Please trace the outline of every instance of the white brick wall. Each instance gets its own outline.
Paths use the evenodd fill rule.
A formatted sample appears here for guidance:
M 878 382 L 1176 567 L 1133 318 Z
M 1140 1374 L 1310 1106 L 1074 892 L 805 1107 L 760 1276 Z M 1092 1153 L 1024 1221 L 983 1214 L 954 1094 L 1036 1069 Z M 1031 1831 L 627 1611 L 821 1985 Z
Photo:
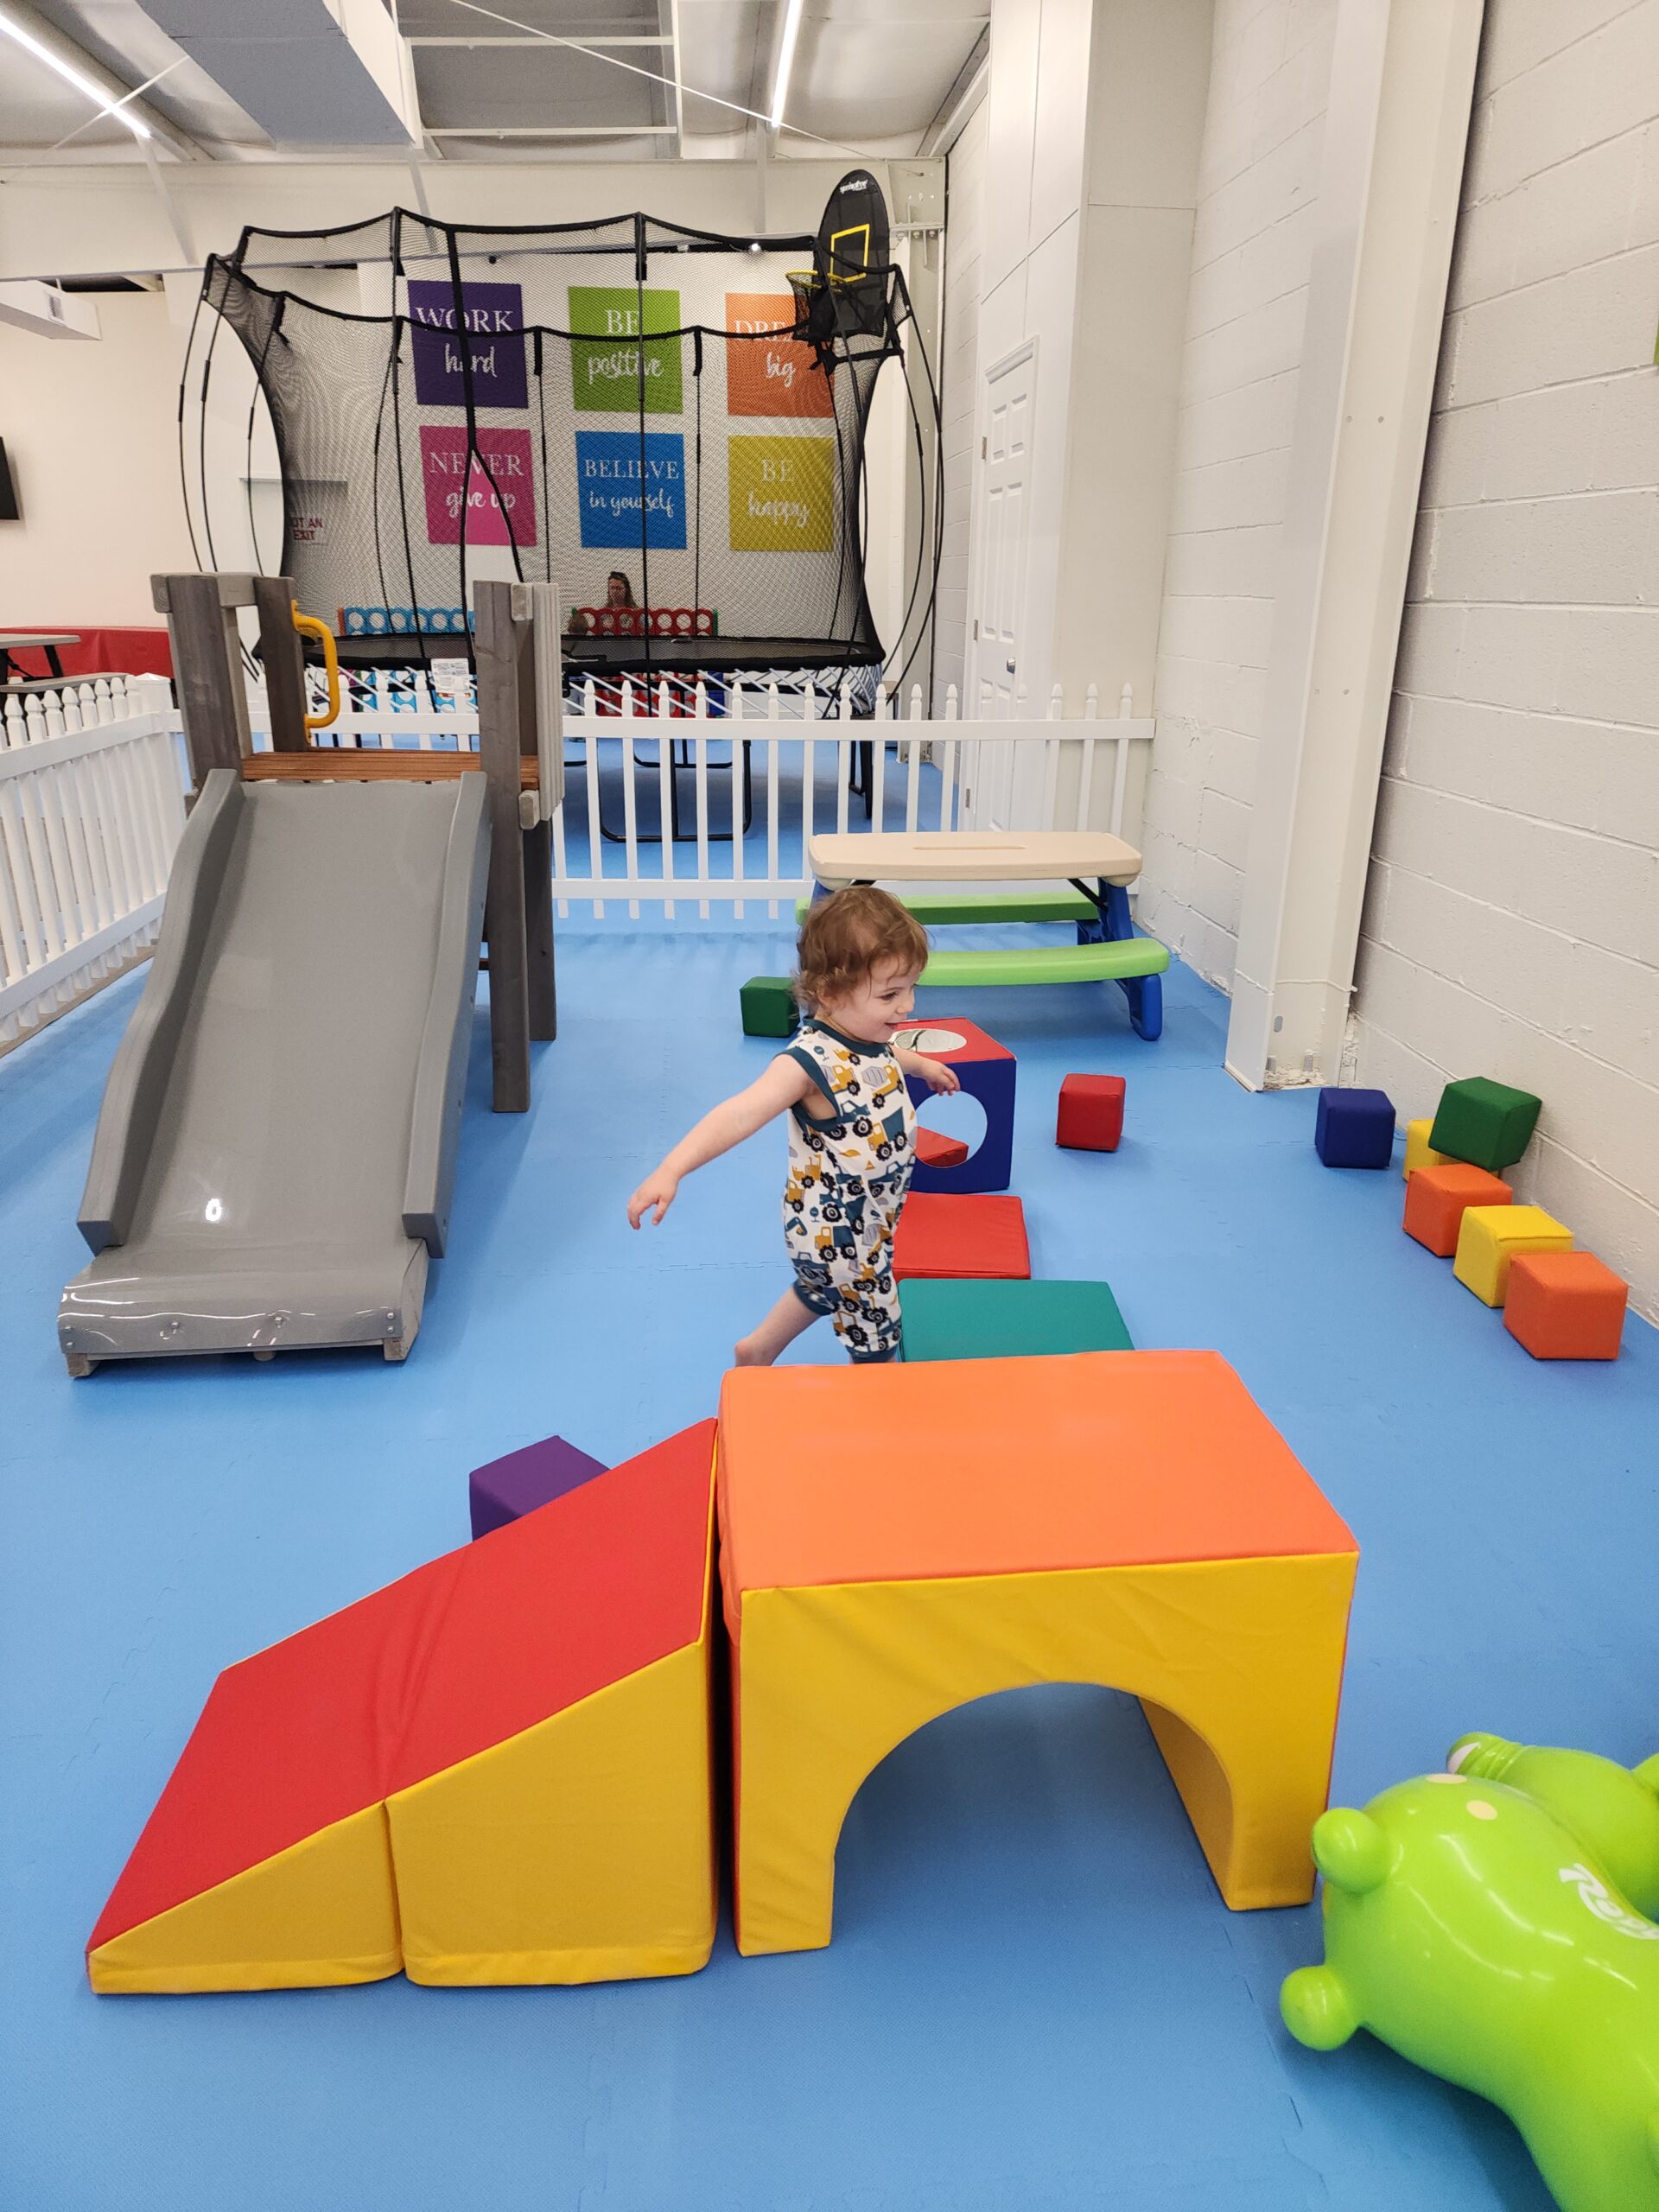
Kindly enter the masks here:
M 1184 357 L 1173 526 L 1168 543 L 1154 705 L 1159 726 L 1148 794 L 1141 918 L 1198 970 L 1228 987 L 1234 966 L 1239 893 L 1245 859 L 1292 416 L 1294 412 L 1336 0 L 1217 0 Z
M 934 713 L 943 713 L 947 687 L 955 684 L 960 701 L 963 685 L 969 569 L 969 565 L 977 374 L 976 340 L 980 314 L 982 195 L 988 104 L 982 99 L 948 156 L 944 324 L 941 368 L 944 506 L 934 663 Z
M 1659 302 L 1659 0 L 1491 0 L 1363 924 L 1357 1003 L 1357 1079 L 1388 1088 L 1402 1116 L 1430 1112 L 1446 1077 L 1480 1072 L 1538 1091 L 1545 1111 L 1516 1193 L 1547 1205 L 1631 1281 L 1641 1309 L 1659 1314 L 1659 374 L 1651 365 Z

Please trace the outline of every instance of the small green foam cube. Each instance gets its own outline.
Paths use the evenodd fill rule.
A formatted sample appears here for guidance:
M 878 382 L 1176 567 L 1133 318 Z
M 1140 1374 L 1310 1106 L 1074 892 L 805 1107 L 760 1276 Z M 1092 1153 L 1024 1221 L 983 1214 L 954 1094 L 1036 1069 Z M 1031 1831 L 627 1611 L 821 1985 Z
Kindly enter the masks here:
M 906 1281 L 901 1292 L 904 1357 L 907 1362 L 954 1360 L 1134 1349 L 1133 1343 L 1109 1287 L 1103 1282 L 1040 1280 L 918 1279 Z
M 799 1019 L 789 977 L 760 976 L 749 979 L 741 986 L 741 999 L 743 1032 L 746 1035 L 779 1038 L 791 1036 Z
M 1542 1103 L 1538 1096 L 1484 1077 L 1451 1082 L 1444 1088 L 1428 1141 L 1433 1150 L 1498 1174 L 1521 1158 L 1532 1137 Z

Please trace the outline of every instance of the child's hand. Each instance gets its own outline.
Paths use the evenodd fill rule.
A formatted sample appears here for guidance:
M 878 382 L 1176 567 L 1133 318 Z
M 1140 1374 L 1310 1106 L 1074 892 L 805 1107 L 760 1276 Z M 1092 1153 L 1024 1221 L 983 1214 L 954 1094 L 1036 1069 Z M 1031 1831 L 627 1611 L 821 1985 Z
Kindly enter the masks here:
M 659 1168 L 645 1179 L 628 1201 L 627 1214 L 631 1227 L 638 1230 L 647 1213 L 652 1215 L 653 1225 L 660 1224 L 677 1194 L 679 1178 Z
M 960 1080 L 955 1070 L 950 1065 L 918 1055 L 915 1063 L 915 1071 L 936 1094 L 955 1093 L 960 1090 Z

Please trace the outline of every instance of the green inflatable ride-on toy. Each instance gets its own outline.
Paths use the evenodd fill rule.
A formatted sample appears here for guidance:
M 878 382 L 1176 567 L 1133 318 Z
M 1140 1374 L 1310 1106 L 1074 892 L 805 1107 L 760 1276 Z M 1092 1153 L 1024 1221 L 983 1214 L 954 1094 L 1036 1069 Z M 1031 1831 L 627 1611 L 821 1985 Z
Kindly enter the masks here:
M 1631 1771 L 1588 1753 L 1522 1746 L 1475 1734 L 1454 1745 L 1446 1771 L 1407 1782 L 1380 1795 L 1363 1811 L 1332 1808 L 1314 1826 L 1312 1847 L 1323 1878 L 1325 1963 L 1293 1973 L 1281 1988 L 1281 2012 L 1291 2033 L 1313 2050 L 1335 2050 L 1363 2026 L 1410 2061 L 1493 2101 L 1514 2120 L 1563 2212 L 1659 2212 L 1659 1756 Z

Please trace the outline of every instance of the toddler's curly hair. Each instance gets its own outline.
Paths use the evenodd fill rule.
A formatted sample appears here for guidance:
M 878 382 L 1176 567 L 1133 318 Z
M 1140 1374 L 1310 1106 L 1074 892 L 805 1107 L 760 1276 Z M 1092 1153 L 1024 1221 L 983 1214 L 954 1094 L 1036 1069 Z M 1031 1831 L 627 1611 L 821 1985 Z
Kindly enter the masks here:
M 871 886 L 854 886 L 836 892 L 810 909 L 799 935 L 798 969 L 793 986 L 796 1000 L 810 1012 L 858 987 L 880 967 L 889 963 L 919 971 L 925 964 L 929 950 L 925 931 L 905 906 L 886 892 Z

